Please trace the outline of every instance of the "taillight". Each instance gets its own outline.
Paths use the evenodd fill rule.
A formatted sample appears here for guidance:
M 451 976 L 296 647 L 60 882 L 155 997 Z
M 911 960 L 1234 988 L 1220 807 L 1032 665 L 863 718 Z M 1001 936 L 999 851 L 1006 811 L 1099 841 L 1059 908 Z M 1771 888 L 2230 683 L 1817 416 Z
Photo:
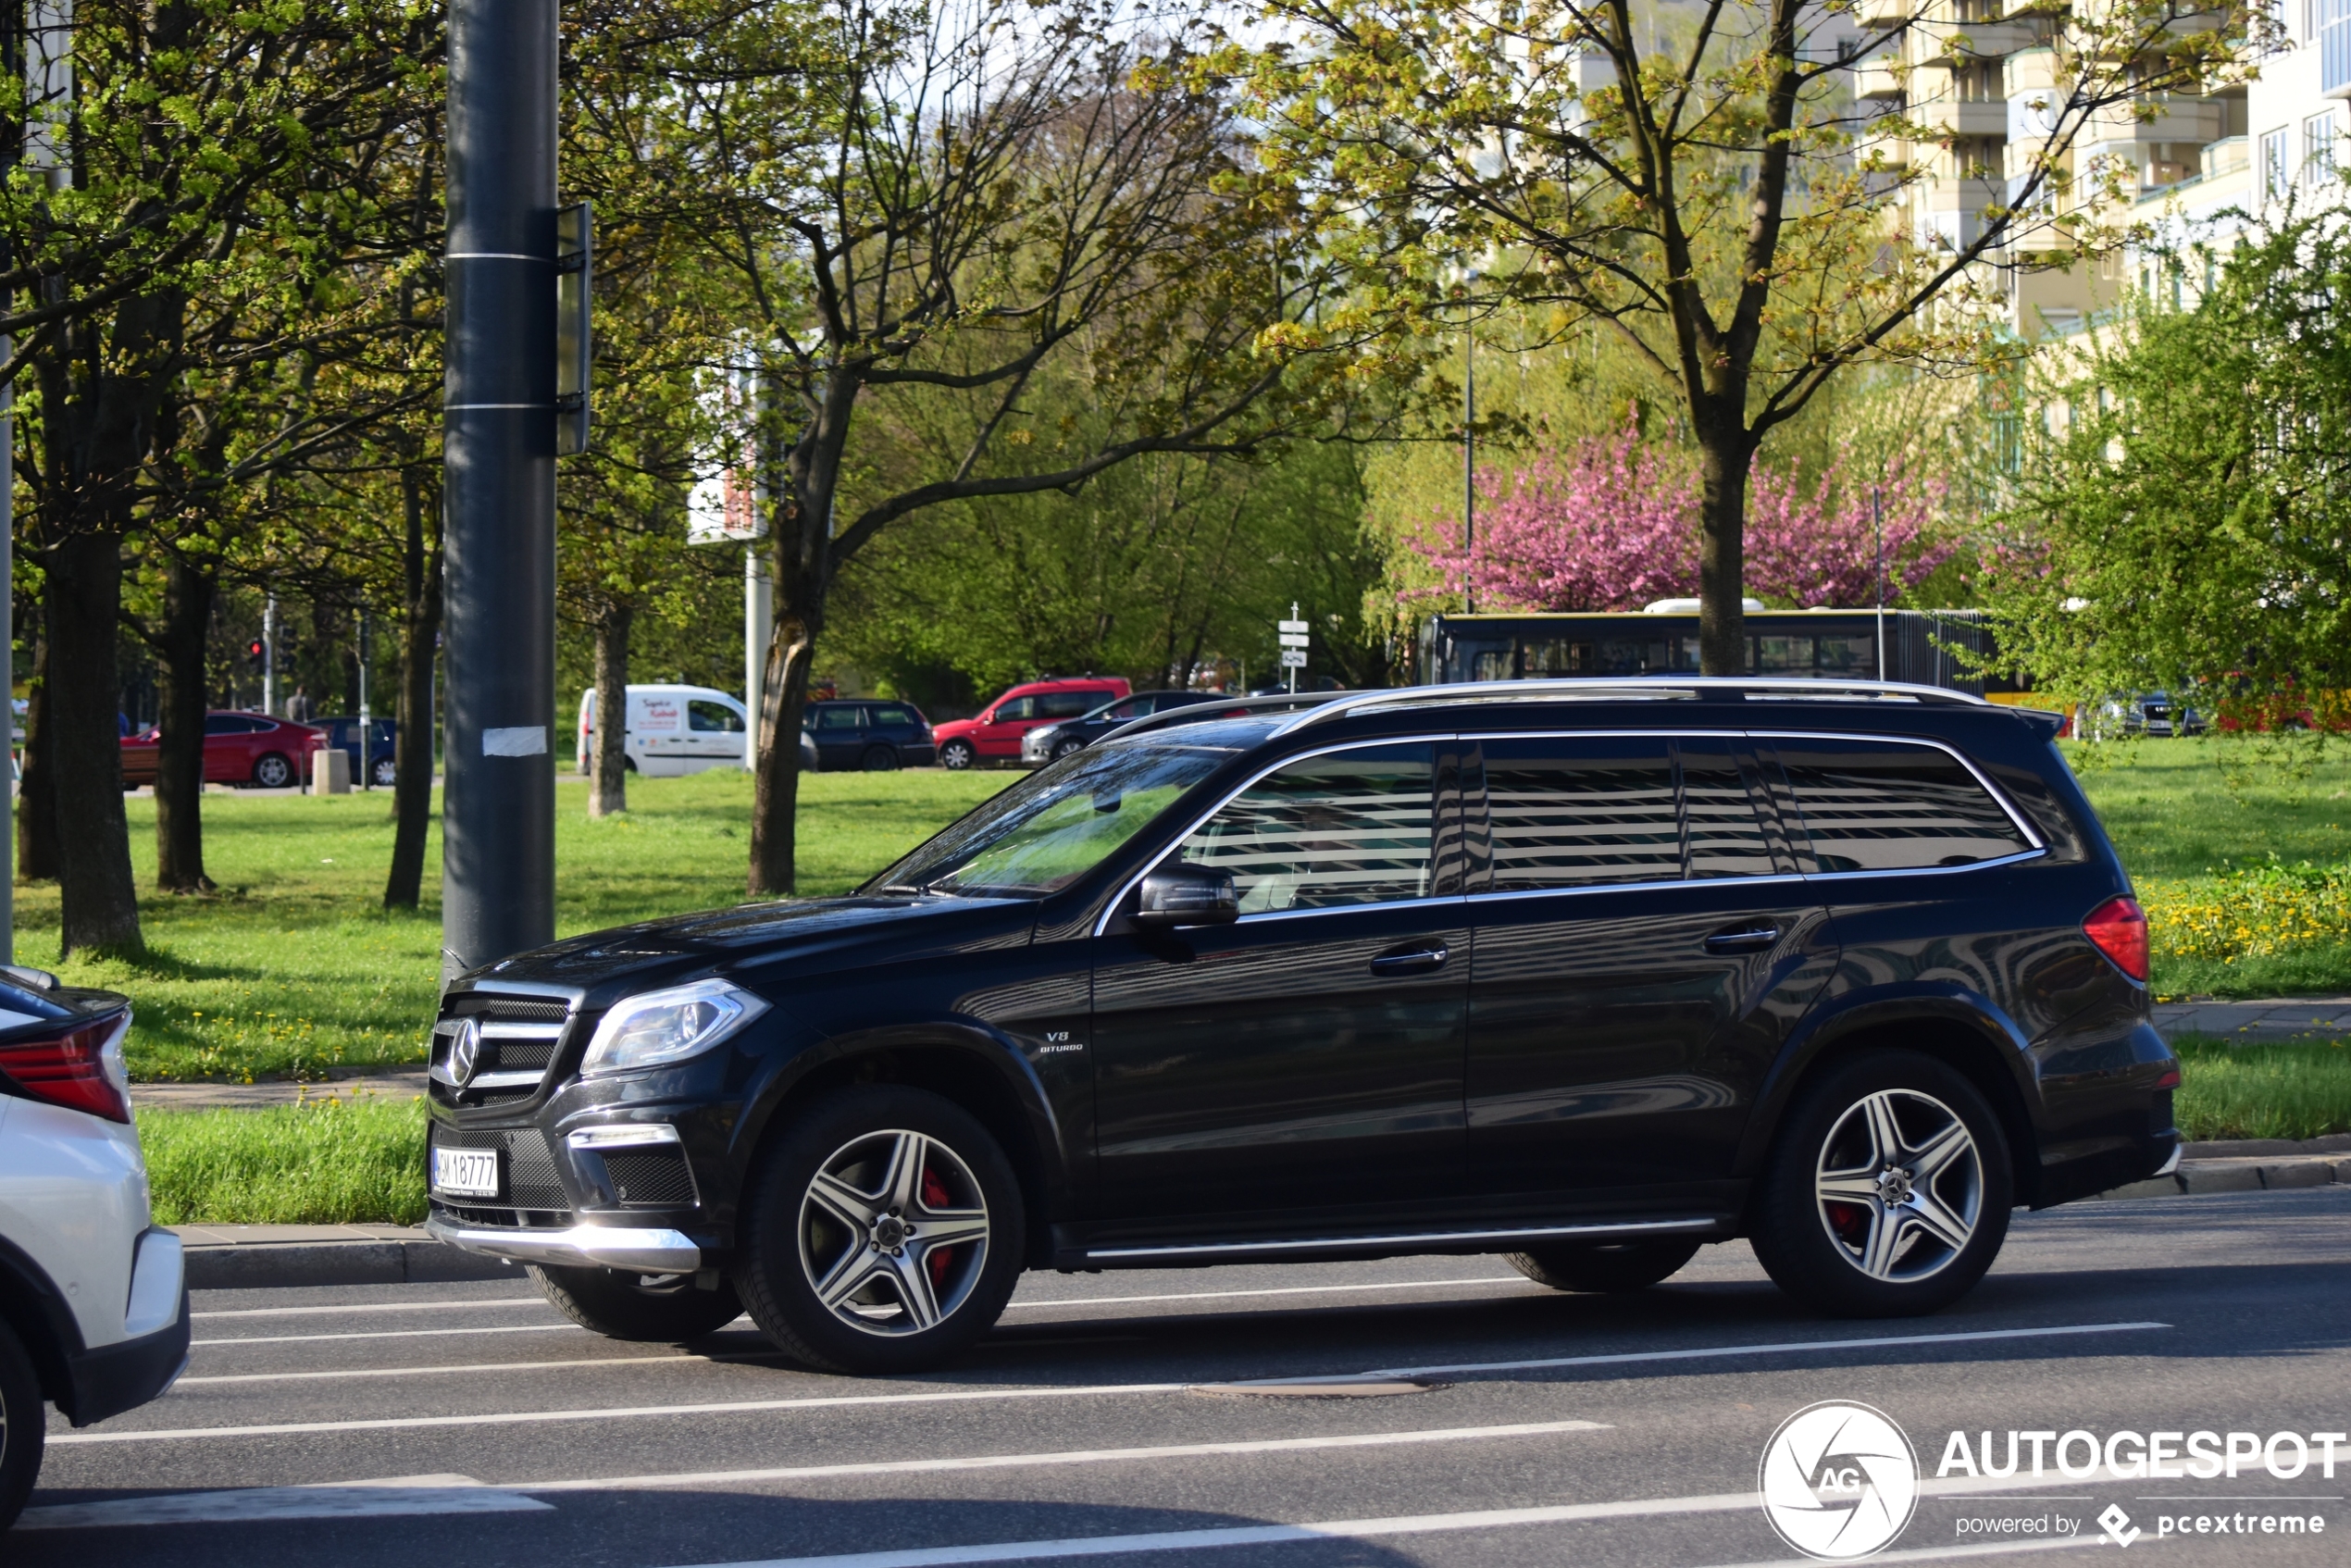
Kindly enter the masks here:
M 132 1121 L 121 1044 L 131 1020 L 127 1010 L 58 1030 L 44 1037 L 0 1044 L 0 1071 L 30 1097 L 127 1125 Z
M 2145 914 L 2133 898 L 2121 895 L 2101 904 L 2084 920 L 2082 927 L 2085 936 L 2123 973 L 2138 982 L 2147 982 L 2150 973 L 2148 928 Z

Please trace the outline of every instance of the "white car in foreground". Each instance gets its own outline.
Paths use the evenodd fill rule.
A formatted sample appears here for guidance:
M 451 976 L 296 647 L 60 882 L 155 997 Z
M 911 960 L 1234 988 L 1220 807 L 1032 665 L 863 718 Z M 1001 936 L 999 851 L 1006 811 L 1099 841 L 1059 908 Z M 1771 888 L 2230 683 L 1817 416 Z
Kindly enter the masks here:
M 0 966 L 0 1531 L 16 1520 L 38 1475 L 44 1444 L 45 1403 L 53 1403 L 79 1428 L 149 1401 L 167 1390 L 186 1364 L 191 1334 L 180 1238 L 151 1224 L 148 1182 L 131 1109 L 122 1045 L 131 1023 L 131 1003 L 116 993 L 65 988 L 42 971 Z

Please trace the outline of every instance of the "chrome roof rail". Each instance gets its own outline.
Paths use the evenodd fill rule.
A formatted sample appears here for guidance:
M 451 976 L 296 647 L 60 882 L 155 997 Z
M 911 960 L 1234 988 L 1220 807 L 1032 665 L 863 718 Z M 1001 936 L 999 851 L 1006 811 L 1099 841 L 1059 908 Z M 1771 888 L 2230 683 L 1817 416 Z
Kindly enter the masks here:
M 1102 740 L 1131 736 L 1151 730 L 1224 718 L 1310 710 L 1352 696 L 1362 696 L 1362 692 L 1318 691 L 1236 697 L 1185 704 L 1137 718 L 1102 736 Z
M 1800 678 L 1663 677 L 1544 678 L 1450 683 L 1338 695 L 1293 718 L 1276 732 L 1286 733 L 1325 719 L 1399 707 L 1462 702 L 1517 702 L 1696 700 L 1712 693 L 1776 701 L 1825 698 L 1991 706 L 1984 698 L 1945 688 L 1912 683 Z

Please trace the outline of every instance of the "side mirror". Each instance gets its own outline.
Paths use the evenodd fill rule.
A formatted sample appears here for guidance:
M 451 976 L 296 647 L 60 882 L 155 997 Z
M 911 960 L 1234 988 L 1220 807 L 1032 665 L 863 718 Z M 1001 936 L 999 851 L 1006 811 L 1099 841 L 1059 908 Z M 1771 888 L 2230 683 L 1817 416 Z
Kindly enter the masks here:
M 1140 883 L 1138 907 L 1132 917 L 1136 925 L 1155 929 L 1228 924 L 1238 919 L 1238 895 L 1234 877 L 1227 870 L 1176 863 L 1152 871 Z

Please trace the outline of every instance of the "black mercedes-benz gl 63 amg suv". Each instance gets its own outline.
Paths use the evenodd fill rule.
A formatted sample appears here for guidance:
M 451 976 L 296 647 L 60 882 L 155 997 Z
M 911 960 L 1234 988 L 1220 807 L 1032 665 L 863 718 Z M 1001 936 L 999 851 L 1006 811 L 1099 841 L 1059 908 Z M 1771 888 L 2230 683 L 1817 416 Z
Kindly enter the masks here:
M 2122 867 L 2051 740 L 2058 720 L 1930 689 L 1667 678 L 1622 683 L 1527 682 L 1346 694 L 1310 707 L 1148 719 L 1014 784 L 847 897 L 747 906 L 587 935 L 485 966 L 448 988 L 431 1045 L 430 1230 L 456 1245 L 529 1263 L 549 1296 L 587 1326 L 625 1338 L 684 1339 L 749 1313 L 786 1352 L 824 1368 L 882 1372 L 937 1362 L 991 1325 L 1022 1272 L 1487 1251 L 1563 1290 L 1638 1289 L 1674 1274 L 1703 1244 L 1744 1237 L 1782 1288 L 1824 1313 L 1872 1315 L 1932 1312 L 1968 1291 L 1994 1260 L 2014 1205 L 2047 1206 L 2148 1176 L 2176 1161 L 2175 1059 L 2149 1023 L 2146 926 Z

